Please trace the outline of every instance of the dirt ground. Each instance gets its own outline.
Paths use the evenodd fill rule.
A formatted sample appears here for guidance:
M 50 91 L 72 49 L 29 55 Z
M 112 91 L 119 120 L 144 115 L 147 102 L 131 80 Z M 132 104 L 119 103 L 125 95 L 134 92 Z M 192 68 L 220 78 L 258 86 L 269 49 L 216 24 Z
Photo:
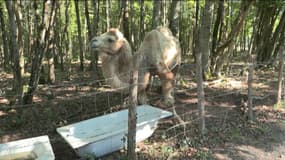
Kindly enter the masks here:
M 246 115 L 247 95 L 247 90 L 246 77 L 233 73 L 226 78 L 205 82 L 206 112 L 206 124 L 207 132 L 203 137 L 200 133 L 199 126 L 199 111 L 197 107 L 196 88 L 194 81 L 193 68 L 185 65 L 180 72 L 175 91 L 176 104 L 172 107 L 165 107 L 159 102 L 160 95 L 157 91 L 156 80 L 153 81 L 154 86 L 148 94 L 151 98 L 149 103 L 155 106 L 177 113 L 178 117 L 176 116 L 160 121 L 159 125 L 154 134 L 147 140 L 138 144 L 137 151 L 139 159 L 169 159 L 177 160 L 199 159 L 206 160 L 210 159 L 227 160 L 254 160 L 258 159 L 267 160 L 285 160 L 285 111 L 283 106 L 276 110 L 274 106 L 276 97 L 277 81 L 277 72 L 270 70 L 255 72 L 254 91 L 254 97 L 253 101 L 255 122 L 249 122 Z M 0 143 L 48 134 L 57 160 L 65 160 L 80 159 L 71 148 L 56 132 L 55 128 L 126 108 L 127 95 L 122 93 L 114 92 L 104 85 L 104 81 L 93 81 L 96 77 L 90 72 L 79 73 L 75 70 L 71 80 L 66 80 L 66 75 L 58 70 L 58 78 L 56 84 L 52 85 L 40 85 L 35 97 L 35 104 L 26 106 L 17 106 L 13 105 L 14 94 L 11 91 L 11 82 L 12 78 L 11 74 L 0 73 L 0 86 L 1 90 L 0 99 Z M 121 150 L 110 155 L 99 158 L 104 160 L 121 159 L 126 159 L 126 150 Z M 94 159 L 94 157 L 84 158 L 87 159 Z

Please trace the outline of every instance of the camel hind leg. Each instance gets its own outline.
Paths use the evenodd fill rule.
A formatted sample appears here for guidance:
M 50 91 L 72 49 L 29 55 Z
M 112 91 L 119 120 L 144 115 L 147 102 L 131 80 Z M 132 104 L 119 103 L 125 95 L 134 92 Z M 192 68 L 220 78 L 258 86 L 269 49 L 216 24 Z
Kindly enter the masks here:
M 150 74 L 149 72 L 145 72 L 142 76 L 143 77 L 139 78 L 138 97 L 138 103 L 141 104 L 146 104 L 148 100 L 147 101 L 146 90 L 149 84 L 150 78 Z

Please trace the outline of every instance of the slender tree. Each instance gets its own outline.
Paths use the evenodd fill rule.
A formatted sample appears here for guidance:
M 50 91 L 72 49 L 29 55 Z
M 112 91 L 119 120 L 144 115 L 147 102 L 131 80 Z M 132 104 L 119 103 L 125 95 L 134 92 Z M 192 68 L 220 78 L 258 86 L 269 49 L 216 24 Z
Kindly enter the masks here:
M 231 51 L 225 52 L 225 49 L 229 48 L 227 49 L 231 50 L 232 49 L 238 35 L 242 27 L 246 17 L 249 9 L 253 1 L 243 0 L 242 0 L 239 13 L 235 20 L 234 21 L 233 27 L 229 34 L 228 35 L 222 42 L 223 43 L 219 44 L 214 53 L 211 60 L 213 61 L 212 66 L 214 69 L 213 74 L 217 76 L 220 76 L 221 72 L 221 70 Z
M 98 31 L 99 17 L 99 2 L 97 0 L 93 0 L 92 2 L 93 10 L 93 18 L 92 22 L 93 20 L 92 29 L 92 36 L 96 36 Z M 91 54 L 91 58 L 90 69 L 94 71 L 95 73 L 99 70 L 97 70 L 98 58 L 98 54 L 93 52 Z
M 55 1 L 47 0 L 42 3 L 44 4 L 43 5 L 42 18 L 40 18 L 40 14 L 38 1 L 34 1 L 33 5 L 34 7 L 35 17 L 34 22 L 36 25 L 37 32 L 36 37 L 34 37 L 35 44 L 34 55 L 32 62 L 31 74 L 30 77 L 28 90 L 24 97 L 24 102 L 25 104 L 29 104 L 33 102 L 33 99 L 34 93 L 37 89 L 40 76 L 40 72 L 42 67 L 42 62 L 43 58 L 46 54 L 48 49 L 48 47 L 51 41 L 50 37 L 50 33 L 51 27 L 54 22 L 55 12 Z
M 170 6 L 170 10 L 168 18 L 169 23 L 169 27 L 173 34 L 174 35 L 177 37 L 178 37 L 179 29 L 179 19 L 180 3 L 182 2 L 175 0 L 173 0 Z
M 203 58 L 204 58 L 209 55 L 210 50 L 210 46 L 209 42 L 210 40 L 211 16 L 212 18 L 213 3 L 212 1 L 208 1 L 206 0 L 205 2 L 205 6 L 202 10 L 201 15 L 201 21 L 200 25 L 198 29 L 198 36 L 195 42 L 195 45 L 194 52 L 196 56 L 196 74 L 198 89 L 198 105 L 200 109 L 201 127 L 201 131 L 203 135 L 206 131 L 205 120 L 205 95 L 203 85 Z
M 2 37 L 1 35 L 3 45 L 4 59 L 4 69 L 7 70 L 8 70 L 9 66 L 9 55 L 8 51 L 9 53 L 8 46 L 9 48 L 8 43 L 8 39 L 5 27 L 4 17 L 3 10 L 3 6 L 1 1 L 0 4 L 0 19 L 1 31 Z
M 14 86 L 13 88 L 16 92 L 16 103 L 22 103 L 23 91 L 22 77 L 20 65 L 20 57 L 18 41 L 19 32 L 16 21 L 16 17 L 15 13 L 17 12 L 15 9 L 15 1 L 12 1 L 6 0 L 6 6 L 8 13 L 9 17 L 10 31 L 10 38 L 11 42 L 10 47 L 11 54 L 13 57 L 13 63 L 14 81 Z
M 139 30 L 140 35 L 138 36 L 140 36 L 140 40 L 142 41 L 144 37 L 145 32 L 146 28 L 145 20 L 144 16 L 145 17 L 144 11 L 145 12 L 144 0 L 140 0 L 140 32 Z
M 157 26 L 161 25 L 161 20 L 160 22 L 161 18 L 161 5 L 162 1 L 158 0 L 157 2 L 157 0 L 153 0 L 153 12 L 152 23 L 152 27 L 154 30 Z
M 84 71 L 84 58 L 83 43 L 81 35 L 81 23 L 80 19 L 79 6 L 79 2 L 78 0 L 74 0 L 75 5 L 76 17 L 77 26 L 78 36 L 77 35 L 78 39 L 79 46 L 80 56 L 80 71 Z
M 284 63 L 284 54 L 285 50 L 283 46 L 282 45 L 280 52 L 279 65 L 278 80 L 278 84 L 277 99 L 277 104 L 280 104 L 281 100 L 282 90 L 283 77 Z

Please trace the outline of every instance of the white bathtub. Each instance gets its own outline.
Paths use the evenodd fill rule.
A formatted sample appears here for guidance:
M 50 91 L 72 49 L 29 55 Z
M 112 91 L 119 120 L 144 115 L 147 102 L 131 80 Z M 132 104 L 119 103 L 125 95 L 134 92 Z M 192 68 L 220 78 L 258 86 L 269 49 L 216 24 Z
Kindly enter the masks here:
M 63 127 L 57 128 L 57 131 L 77 153 L 80 157 L 84 157 L 88 155 L 94 155 L 97 157 L 99 157 L 118 150 L 122 148 L 127 145 L 128 119 L 128 109 L 113 113 L 83 121 Z M 148 105 L 137 106 L 137 122 L 136 143 L 144 140 L 152 135 L 157 125 L 159 119 L 168 117 L 172 115 L 172 113 L 167 111 L 162 110 L 158 108 L 152 107 Z
M 48 136 L 39 136 L 41 137 L 37 137 L 19 140 L 6 143 L 0 144 L 0 160 L 53 160 L 55 159 L 54 155 Z

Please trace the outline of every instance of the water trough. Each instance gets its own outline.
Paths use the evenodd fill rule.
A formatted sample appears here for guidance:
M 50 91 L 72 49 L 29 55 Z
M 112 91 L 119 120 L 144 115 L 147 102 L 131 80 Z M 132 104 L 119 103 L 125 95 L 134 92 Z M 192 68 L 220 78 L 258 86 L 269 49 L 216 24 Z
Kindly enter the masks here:
M 97 157 L 101 157 L 102 156 L 118 150 L 126 146 L 127 142 L 128 122 L 128 110 L 126 109 L 121 111 L 120 111 L 101 116 L 87 120 L 65 126 L 58 128 L 57 127 L 57 131 L 77 153 L 81 157 L 93 155 Z M 144 140 L 152 135 L 157 126 L 157 124 L 160 119 L 172 116 L 172 113 L 164 110 L 147 105 L 142 105 L 137 107 L 137 120 L 136 143 Z
M 46 136 L 43 136 L 31 138 L 19 140 L 6 143 L 0 144 L 0 160 L 54 160 L 55 158 L 50 142 L 48 136 L 44 135 Z

